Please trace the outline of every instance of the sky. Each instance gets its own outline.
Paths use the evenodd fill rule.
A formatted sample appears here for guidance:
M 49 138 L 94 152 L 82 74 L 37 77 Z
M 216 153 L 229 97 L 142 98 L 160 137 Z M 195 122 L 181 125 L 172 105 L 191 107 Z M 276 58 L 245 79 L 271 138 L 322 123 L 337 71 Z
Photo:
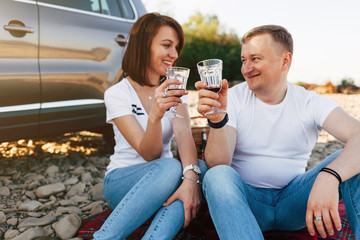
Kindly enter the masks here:
M 198 12 L 204 15 L 217 15 L 222 29 L 226 32 L 234 31 L 240 38 L 249 30 L 257 26 L 268 24 L 274 24 L 283 26 L 290 32 L 294 40 L 294 51 L 292 64 L 288 76 L 288 81 L 295 83 L 299 81 L 321 85 L 329 81 L 336 85 L 344 78 L 353 79 L 355 84 L 360 86 L 360 0 L 258 0 L 254 1 L 236 0 L 142 0 L 148 12 L 157 12 L 168 15 L 174 18 L 181 24 L 187 22 L 191 16 Z

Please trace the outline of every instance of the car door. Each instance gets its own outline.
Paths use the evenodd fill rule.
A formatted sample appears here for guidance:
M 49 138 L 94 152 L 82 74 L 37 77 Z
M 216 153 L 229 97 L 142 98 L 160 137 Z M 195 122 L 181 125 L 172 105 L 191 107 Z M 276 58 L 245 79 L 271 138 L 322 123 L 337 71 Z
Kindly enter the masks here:
M 118 80 L 121 74 L 121 63 L 127 37 L 131 27 L 138 17 L 134 10 L 125 17 L 121 16 L 114 16 L 109 12 L 114 12 L 121 2 L 128 2 L 130 7 L 133 6 L 129 0 L 79 0 L 74 1 L 64 0 L 39 0 L 40 42 L 39 60 L 40 66 L 42 93 L 42 100 L 40 126 L 40 131 L 42 135 L 56 131 L 62 132 L 67 131 L 75 131 L 83 129 L 91 129 L 97 127 L 105 126 L 105 108 L 103 98 L 104 91 L 114 82 Z M 122 14 L 119 8 L 117 11 Z
M 36 2 L 31 0 L 1 0 L 0 11 L 0 111 L 0 141 L 6 141 L 35 136 L 38 130 L 39 113 L 40 105 L 40 82 L 38 60 L 38 15 Z

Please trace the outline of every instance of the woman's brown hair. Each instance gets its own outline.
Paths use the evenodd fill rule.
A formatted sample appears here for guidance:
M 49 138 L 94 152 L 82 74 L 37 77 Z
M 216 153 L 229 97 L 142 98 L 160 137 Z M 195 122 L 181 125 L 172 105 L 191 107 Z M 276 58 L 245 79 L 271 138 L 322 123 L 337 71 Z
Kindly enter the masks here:
M 130 78 L 138 83 L 143 86 L 152 86 L 147 76 L 146 71 L 149 64 L 151 51 L 150 53 L 152 40 L 158 31 L 161 26 L 169 26 L 173 28 L 176 32 L 178 36 L 179 40 L 179 45 L 177 49 L 179 57 L 184 45 L 184 34 L 181 25 L 177 21 L 170 17 L 156 13 L 148 13 L 139 18 L 133 26 L 130 31 L 130 35 L 128 45 L 123 58 L 122 67 L 124 71 L 123 77 L 127 77 L 130 76 Z

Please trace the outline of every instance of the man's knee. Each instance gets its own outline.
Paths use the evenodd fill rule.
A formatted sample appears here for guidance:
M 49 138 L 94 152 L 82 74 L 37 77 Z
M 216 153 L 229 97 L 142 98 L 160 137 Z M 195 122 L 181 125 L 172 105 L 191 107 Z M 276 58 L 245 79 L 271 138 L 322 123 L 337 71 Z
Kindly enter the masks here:
M 233 177 L 231 177 L 235 174 L 237 174 L 235 170 L 231 167 L 227 165 L 220 165 L 213 167 L 207 171 L 204 177 L 203 182 L 203 188 L 204 194 L 212 192 L 217 195 L 221 196 L 222 195 L 226 195 L 226 192 L 231 192 L 233 187 L 235 186 L 235 182 Z

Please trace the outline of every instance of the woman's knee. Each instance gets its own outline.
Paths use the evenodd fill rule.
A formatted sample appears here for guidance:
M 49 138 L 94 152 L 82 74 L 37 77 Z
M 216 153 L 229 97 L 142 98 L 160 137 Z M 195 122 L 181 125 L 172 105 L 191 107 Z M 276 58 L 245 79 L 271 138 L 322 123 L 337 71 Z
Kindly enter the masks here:
M 173 182 L 177 183 L 181 180 L 182 172 L 182 167 L 181 163 L 177 159 L 171 158 L 162 158 L 154 161 L 156 161 L 156 169 L 157 169 L 156 173 L 158 177 L 162 179 L 162 181 L 169 183 L 173 180 L 175 180 Z

